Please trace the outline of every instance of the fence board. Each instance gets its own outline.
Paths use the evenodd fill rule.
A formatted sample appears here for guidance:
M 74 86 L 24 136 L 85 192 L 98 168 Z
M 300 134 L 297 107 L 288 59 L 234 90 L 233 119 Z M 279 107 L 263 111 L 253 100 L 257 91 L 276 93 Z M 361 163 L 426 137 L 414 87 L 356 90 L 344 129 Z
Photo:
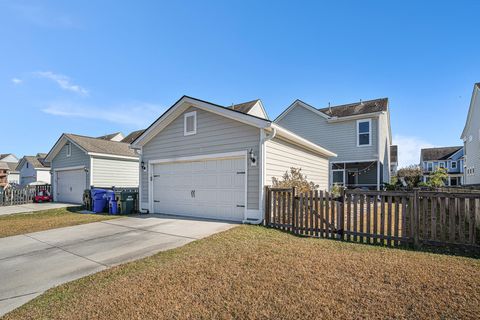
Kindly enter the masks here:
M 364 197 L 366 196 L 361 195 L 360 198 L 360 219 L 359 230 L 362 234 L 363 233 L 365 232 L 364 227 Z M 359 240 L 362 244 L 364 241 L 364 237 L 360 235 Z
M 366 216 L 367 214 L 366 221 L 366 231 L 369 235 L 370 234 L 372 233 L 371 226 L 371 198 L 372 197 L 368 196 L 366 198 L 366 205 L 367 211 Z M 371 242 L 371 237 L 369 236 L 367 236 L 366 241 L 369 245 Z

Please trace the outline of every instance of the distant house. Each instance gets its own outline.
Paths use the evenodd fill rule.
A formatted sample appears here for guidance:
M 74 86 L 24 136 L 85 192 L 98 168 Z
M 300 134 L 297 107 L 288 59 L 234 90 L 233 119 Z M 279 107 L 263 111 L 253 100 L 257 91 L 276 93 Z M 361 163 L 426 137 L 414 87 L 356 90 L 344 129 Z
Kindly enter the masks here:
M 20 183 L 23 186 L 33 182 L 43 182 L 49 185 L 51 181 L 50 170 L 50 163 L 45 160 L 46 154 L 44 153 L 38 153 L 34 156 L 24 156 L 19 162 L 16 168 L 17 171 L 19 171 Z
M 10 154 L 0 154 L 0 166 L 3 168 L 8 167 L 8 169 L 6 169 L 6 182 L 8 183 L 12 183 L 19 184 L 20 182 L 20 175 L 16 168 L 17 168 L 18 162 L 19 161 L 17 157 L 13 154 L 9 153 Z
M 299 100 L 294 101 L 274 122 L 306 139 L 324 147 L 338 155 L 337 159 L 331 160 L 330 171 L 330 184 L 336 184 L 345 186 L 349 188 L 357 188 L 380 189 L 384 182 L 390 182 L 391 169 L 391 132 L 389 107 L 387 98 L 373 100 L 323 108 L 317 108 Z
M 125 137 L 124 136 L 121 132 L 115 132 L 117 133 L 108 134 L 103 136 L 97 137 L 97 139 L 101 139 L 110 141 L 114 141 L 118 142 L 122 141 Z
M 63 133 L 47 155 L 47 160 L 51 162 L 53 195 L 55 201 L 73 203 L 82 203 L 84 190 L 92 186 L 101 187 L 138 187 L 139 171 L 138 155 L 130 148 L 128 143 L 108 140 L 109 135 L 114 140 L 119 139 L 119 134 L 106 135 L 99 138 Z
M 464 184 L 463 176 L 464 168 L 464 150 L 463 146 L 457 146 L 453 147 L 449 147 L 431 148 L 421 149 L 420 164 L 423 171 L 423 181 L 428 183 L 429 175 L 439 168 L 445 168 L 448 173 L 448 178 L 445 183 L 449 186 L 458 186 Z
M 392 177 L 397 175 L 398 167 L 398 147 L 397 145 L 393 145 L 391 146 L 390 147 L 390 176 L 392 176 Z
M 474 87 L 468 113 L 464 129 L 460 138 L 463 140 L 464 144 L 465 157 L 464 178 L 465 185 L 480 185 L 480 83 L 476 83 Z

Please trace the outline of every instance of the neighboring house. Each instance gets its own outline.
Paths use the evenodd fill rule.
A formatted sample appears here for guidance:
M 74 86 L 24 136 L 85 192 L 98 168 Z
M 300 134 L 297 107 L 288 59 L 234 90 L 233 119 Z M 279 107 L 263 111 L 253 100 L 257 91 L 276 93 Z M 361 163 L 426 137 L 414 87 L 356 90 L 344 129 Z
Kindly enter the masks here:
M 449 147 L 431 148 L 421 149 L 420 164 L 423 171 L 423 182 L 428 182 L 429 176 L 430 174 L 440 168 L 445 168 L 448 174 L 448 178 L 445 184 L 449 186 L 456 186 L 463 185 L 464 159 L 464 148 L 461 146 L 456 146 L 454 147 Z
M 131 146 L 141 154 L 140 190 L 141 210 L 151 212 L 192 216 L 244 222 L 250 221 L 259 222 L 263 219 L 264 187 L 272 184 L 272 177 L 279 178 L 292 167 L 300 167 L 308 179 L 318 184 L 321 190 L 328 190 L 328 176 L 329 158 L 335 154 L 285 129 L 269 120 L 259 100 L 229 107 L 225 107 L 187 96 L 183 96 L 136 139 Z
M 7 183 L 12 183 L 19 184 L 20 182 L 20 175 L 18 170 L 17 172 L 18 161 L 19 161 L 17 157 L 13 154 L 0 154 L 0 162 L 2 167 L 8 167 L 6 174 Z
M 97 139 L 101 139 L 106 140 L 119 142 L 123 140 L 125 138 L 123 134 L 120 132 L 115 132 L 117 133 L 108 134 L 103 136 L 97 137 Z
M 107 140 L 103 137 L 97 138 L 65 133 L 61 136 L 47 155 L 47 160 L 51 162 L 53 195 L 55 201 L 73 203 L 82 203 L 84 190 L 92 186 L 99 187 L 138 187 L 139 171 L 138 156 L 133 150 L 129 148 L 129 144 L 121 142 Z
M 397 175 L 398 167 L 398 146 L 396 145 L 392 145 L 390 148 L 390 176 L 392 177 Z
M 127 135 L 127 136 L 121 141 L 129 144 L 131 143 L 139 137 L 145 130 L 146 129 L 142 129 L 140 130 L 134 131 Z
M 345 186 L 349 188 L 359 188 L 380 189 L 385 182 L 390 182 L 391 167 L 390 162 L 391 137 L 390 116 L 387 98 L 367 101 L 362 101 L 355 103 L 324 108 L 316 108 L 300 100 L 294 101 L 274 122 L 312 142 L 325 147 L 339 156 L 331 162 L 330 184 L 336 184 Z
M 464 179 L 465 185 L 480 185 L 480 83 L 475 83 L 465 126 L 460 138 L 463 140 L 464 144 L 465 159 L 464 170 Z
M 0 162 L 0 187 L 5 187 L 8 183 L 8 174 L 9 168 L 6 162 Z
M 19 162 L 16 169 L 19 173 L 20 181 L 20 185 L 24 186 L 30 183 L 35 182 L 42 182 L 50 185 L 51 180 L 50 169 L 50 163 L 45 159 L 46 155 L 45 153 L 38 153 L 34 156 L 24 156 Z

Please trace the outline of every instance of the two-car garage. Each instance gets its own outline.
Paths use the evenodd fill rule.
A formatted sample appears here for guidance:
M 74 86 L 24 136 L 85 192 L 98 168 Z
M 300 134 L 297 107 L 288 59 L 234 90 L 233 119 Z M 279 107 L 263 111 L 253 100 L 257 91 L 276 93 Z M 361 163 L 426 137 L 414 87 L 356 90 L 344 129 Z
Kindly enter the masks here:
M 247 166 L 245 155 L 241 156 L 191 160 L 187 159 L 178 161 L 164 160 L 152 161 L 149 166 L 152 173 L 151 186 L 152 207 L 153 212 L 226 220 L 241 221 L 245 220 Z

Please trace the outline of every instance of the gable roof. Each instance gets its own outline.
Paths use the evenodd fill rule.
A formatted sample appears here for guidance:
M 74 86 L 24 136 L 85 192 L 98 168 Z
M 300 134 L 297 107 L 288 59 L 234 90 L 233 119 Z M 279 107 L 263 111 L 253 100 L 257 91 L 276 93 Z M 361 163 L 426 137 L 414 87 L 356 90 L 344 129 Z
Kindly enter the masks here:
M 467 117 L 464 128 L 460 137 L 460 139 L 466 139 L 466 134 L 467 128 L 468 128 L 472 117 L 473 111 L 474 106 L 476 98 L 477 98 L 477 94 L 480 90 L 480 82 L 476 83 L 475 82 L 474 86 L 471 99 L 469 108 L 468 112 Z
M 424 161 L 445 160 L 449 159 L 450 157 L 463 148 L 463 146 L 455 146 L 453 147 L 449 147 L 429 148 L 421 149 L 421 160 Z
M 17 170 L 18 162 L 14 163 L 15 162 L 3 162 L 6 163 L 9 168 L 9 171 L 12 172 L 18 172 Z
M 16 160 L 17 159 L 16 161 L 18 161 L 18 159 L 15 155 L 16 154 L 10 153 L 6 153 L 4 154 L 0 154 L 0 161 L 1 161 L 7 157 L 9 156 L 13 156 Z
M 31 164 L 33 168 L 38 169 L 46 169 L 50 168 L 50 162 L 48 162 L 45 158 L 46 153 L 39 153 L 35 156 L 24 156 L 18 163 L 16 167 L 16 170 L 20 170 L 23 166 L 25 162 L 27 162 Z
M 396 145 L 391 145 L 390 148 L 390 162 L 395 163 L 399 162 L 398 161 L 398 146 Z
M 117 136 L 120 135 L 122 138 L 123 140 L 123 134 L 120 132 L 117 132 L 113 133 L 97 137 L 97 139 L 110 140 L 111 140 Z
M 121 142 L 128 143 L 130 144 L 131 143 L 145 131 L 145 129 L 140 129 L 142 130 L 137 130 L 132 132 L 125 137 Z
M 229 108 L 247 114 L 255 105 L 257 103 L 261 100 L 257 99 L 255 100 L 233 105 Z
M 131 147 L 136 149 L 140 148 L 162 131 L 165 127 L 182 114 L 188 108 L 193 107 L 217 114 L 258 128 L 272 131 L 279 136 L 289 140 L 310 150 L 328 157 L 336 157 L 336 154 L 326 149 L 303 138 L 294 133 L 287 130 L 267 119 L 261 118 L 250 114 L 246 114 L 242 112 L 206 101 L 184 95 L 178 100 L 166 111 L 158 118 L 141 134 L 131 143 Z
M 350 116 L 367 114 L 387 111 L 388 107 L 388 98 L 381 98 L 377 99 L 341 105 L 318 109 L 321 112 L 331 117 L 345 117 Z

